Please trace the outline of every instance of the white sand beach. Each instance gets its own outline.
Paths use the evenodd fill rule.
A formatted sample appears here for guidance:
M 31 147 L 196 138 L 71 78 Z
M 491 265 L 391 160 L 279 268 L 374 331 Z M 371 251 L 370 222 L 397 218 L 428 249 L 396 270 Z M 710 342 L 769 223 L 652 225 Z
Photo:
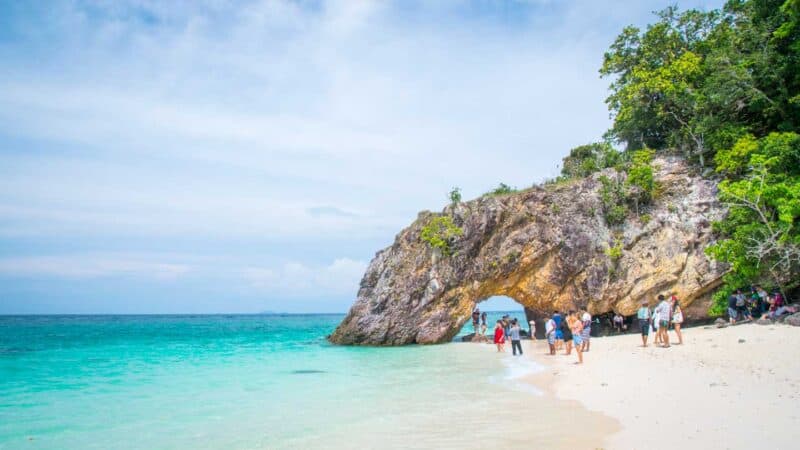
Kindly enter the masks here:
M 622 428 L 594 447 L 612 449 L 797 449 L 800 436 L 798 400 L 800 396 L 800 360 L 796 353 L 800 340 L 800 328 L 782 325 L 765 326 L 745 324 L 724 329 L 697 327 L 684 330 L 684 345 L 664 349 L 650 345 L 642 349 L 639 334 L 593 339 L 591 351 L 584 354 L 584 365 L 575 365 L 576 356 L 547 356 L 545 342 L 535 343 L 532 358 L 547 365 L 547 369 L 530 380 L 546 388 L 558 398 L 578 401 L 589 410 L 600 412 L 617 420 Z

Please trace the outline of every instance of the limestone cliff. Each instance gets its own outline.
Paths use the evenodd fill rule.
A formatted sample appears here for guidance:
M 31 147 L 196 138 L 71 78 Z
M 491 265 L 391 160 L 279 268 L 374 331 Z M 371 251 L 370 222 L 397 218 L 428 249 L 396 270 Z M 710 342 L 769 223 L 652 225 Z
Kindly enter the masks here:
M 602 213 L 599 176 L 623 176 L 610 169 L 585 179 L 540 187 L 503 196 L 481 198 L 445 208 L 443 214 L 449 214 L 465 233 L 453 242 L 454 256 L 441 256 L 419 239 L 421 230 L 436 214 L 423 211 L 415 222 L 398 234 L 393 245 L 377 253 L 362 279 L 355 304 L 330 338 L 333 343 L 377 345 L 428 344 L 450 341 L 469 317 L 476 303 L 495 295 L 507 295 L 533 311 L 588 309 L 593 315 L 615 310 L 625 315 L 634 314 L 643 298 L 652 302 L 659 293 L 676 293 L 690 318 L 704 318 L 713 288 L 719 285 L 725 268 L 706 257 L 702 250 L 713 240 L 711 224 L 725 213 L 716 198 L 716 183 L 698 175 L 679 158 L 659 158 L 654 161 L 660 192 L 649 211 L 649 221 L 631 213 L 621 227 L 608 227 Z M 606 250 L 619 240 L 624 248 L 618 260 L 609 257 Z

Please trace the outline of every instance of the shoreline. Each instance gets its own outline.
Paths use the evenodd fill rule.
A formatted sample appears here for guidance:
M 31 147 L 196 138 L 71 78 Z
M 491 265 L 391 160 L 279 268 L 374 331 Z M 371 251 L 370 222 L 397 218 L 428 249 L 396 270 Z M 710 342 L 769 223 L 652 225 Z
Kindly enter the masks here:
M 764 326 L 750 323 L 726 328 L 695 327 L 683 330 L 685 344 L 664 348 L 653 347 L 651 335 L 647 348 L 641 347 L 640 334 L 627 334 L 593 339 L 591 351 L 584 354 L 584 365 L 575 365 L 576 355 L 564 356 L 563 349 L 555 356 L 548 356 L 546 342 L 541 340 L 527 346 L 526 356 L 546 368 L 522 379 L 557 399 L 575 401 L 589 411 L 613 418 L 619 425 L 619 430 L 607 429 L 605 438 L 592 448 L 622 449 L 639 448 L 655 449 L 678 448 L 796 448 L 800 432 L 796 425 L 800 416 L 795 403 L 800 397 L 800 360 L 792 353 L 800 343 L 800 328 L 775 324 Z

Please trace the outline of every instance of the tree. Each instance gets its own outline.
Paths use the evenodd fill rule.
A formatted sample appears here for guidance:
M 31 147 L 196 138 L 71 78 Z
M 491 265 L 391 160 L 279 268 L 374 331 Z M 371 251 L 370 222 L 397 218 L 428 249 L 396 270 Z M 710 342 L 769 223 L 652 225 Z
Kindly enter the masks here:
M 706 250 L 715 259 L 731 264 L 724 285 L 716 295 L 713 311 L 723 311 L 726 294 L 746 284 L 759 283 L 788 290 L 797 285 L 800 274 L 800 238 L 798 231 L 800 162 L 800 0 L 728 0 L 722 9 L 705 12 L 693 10 L 680 12 L 675 6 L 659 12 L 657 20 L 646 28 L 626 27 L 606 52 L 600 74 L 612 79 L 607 103 L 614 122 L 605 138 L 624 144 L 628 155 L 646 147 L 658 152 L 680 152 L 702 167 L 713 160 L 718 175 L 724 178 L 719 187 L 719 198 L 729 206 L 729 215 L 714 225 L 721 239 Z M 646 192 L 651 185 L 652 168 L 632 160 L 627 183 L 634 191 Z
M 608 142 L 596 142 L 571 149 L 569 155 L 563 159 L 561 174 L 563 178 L 579 178 L 588 176 L 598 171 L 606 168 L 613 167 L 621 163 L 623 159 L 622 154 L 616 150 Z
M 715 228 L 726 237 L 708 248 L 707 252 L 717 259 L 731 264 L 731 272 L 727 275 L 726 282 L 738 282 L 763 283 L 784 289 L 796 287 L 800 273 L 800 231 L 796 226 L 800 216 L 800 136 L 796 133 L 774 133 L 757 141 L 750 136 L 744 138 L 733 148 L 746 149 L 718 153 L 719 170 L 745 174 L 740 178 L 727 179 L 719 184 L 720 197 L 730 208 L 728 216 L 722 221 L 715 223 Z
M 461 190 L 461 189 L 457 187 L 453 187 L 449 193 L 448 197 L 452 205 L 456 205 L 460 203 L 462 199 Z

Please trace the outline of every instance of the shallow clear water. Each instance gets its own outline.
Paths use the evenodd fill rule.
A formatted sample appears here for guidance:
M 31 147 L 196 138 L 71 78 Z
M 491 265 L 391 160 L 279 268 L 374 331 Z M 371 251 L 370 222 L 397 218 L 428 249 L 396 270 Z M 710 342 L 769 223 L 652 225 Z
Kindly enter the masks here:
M 0 449 L 108 449 L 112 448 L 161 449 L 197 448 L 204 449 L 347 448 L 351 446 L 409 448 L 472 446 L 479 439 L 508 438 L 511 432 L 488 415 L 500 408 L 518 408 L 535 396 L 511 378 L 535 369 L 533 363 L 494 353 L 490 346 L 459 344 L 389 348 L 338 347 L 324 340 L 343 317 L 336 315 L 274 316 L 207 316 L 60 316 L 0 317 Z

